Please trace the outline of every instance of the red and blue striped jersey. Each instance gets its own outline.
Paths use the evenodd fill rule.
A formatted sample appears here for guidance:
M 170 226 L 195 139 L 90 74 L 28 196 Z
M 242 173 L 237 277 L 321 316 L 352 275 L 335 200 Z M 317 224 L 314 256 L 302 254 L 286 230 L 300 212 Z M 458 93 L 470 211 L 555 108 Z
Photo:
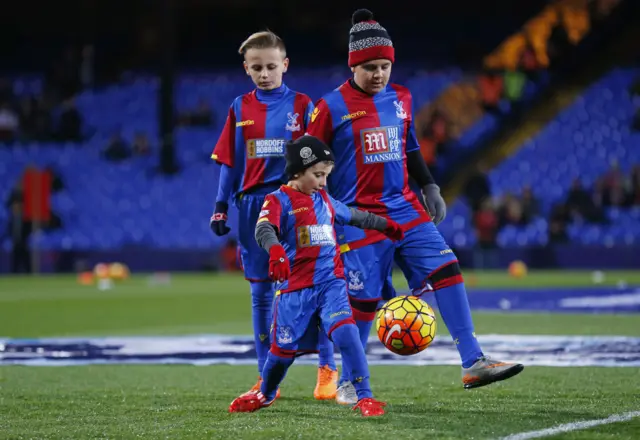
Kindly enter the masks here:
M 335 166 L 328 180 L 329 193 L 337 200 L 349 206 L 368 211 L 394 220 L 408 229 L 431 219 L 409 186 L 406 153 L 419 149 L 413 121 L 411 92 L 403 86 L 391 84 L 375 95 L 370 95 L 356 89 L 348 81 L 318 101 L 311 115 L 308 134 L 318 137 L 330 146 L 336 159 Z M 359 231 L 349 228 L 353 233 L 348 237 L 349 241 L 375 236 L 375 240 L 368 240 L 369 244 L 384 239 L 383 235 L 374 231 Z
M 330 197 L 326 191 L 322 190 L 310 196 L 284 185 L 280 189 L 266 196 L 258 222 L 269 222 L 277 228 L 280 241 L 286 252 L 291 265 L 291 274 L 289 280 L 276 285 L 276 289 L 285 292 L 298 290 L 337 278 L 344 278 L 344 271 L 334 227 L 335 224 L 347 224 L 351 219 L 351 213 L 348 207 Z
M 232 195 L 236 197 L 240 193 L 265 184 L 280 184 L 286 181 L 284 175 L 285 161 L 284 157 L 285 145 L 288 140 L 296 139 L 304 134 L 313 105 L 307 95 L 293 91 L 283 85 L 274 93 L 255 90 L 236 98 L 230 108 L 225 125 L 212 154 L 212 159 L 233 169 Z

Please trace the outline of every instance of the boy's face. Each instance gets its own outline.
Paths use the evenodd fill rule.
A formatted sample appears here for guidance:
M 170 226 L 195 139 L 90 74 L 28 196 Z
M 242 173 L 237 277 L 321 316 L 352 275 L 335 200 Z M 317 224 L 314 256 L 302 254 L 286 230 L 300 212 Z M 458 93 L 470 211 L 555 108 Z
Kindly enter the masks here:
M 252 48 L 246 51 L 245 56 L 244 67 L 246 72 L 251 78 L 253 82 L 259 89 L 267 91 L 278 88 L 282 83 L 282 78 L 288 67 L 289 61 L 280 49 L 276 48 L 272 48 L 258 49 Z
M 354 80 L 359 87 L 369 94 L 376 94 L 385 88 L 389 81 L 391 73 L 392 67 L 391 61 L 384 59 L 379 59 L 366 62 L 351 68 L 354 75 Z
M 296 179 L 294 188 L 303 193 L 308 195 L 312 195 L 318 191 L 326 187 L 327 179 L 333 168 L 333 163 L 321 162 L 307 169 Z

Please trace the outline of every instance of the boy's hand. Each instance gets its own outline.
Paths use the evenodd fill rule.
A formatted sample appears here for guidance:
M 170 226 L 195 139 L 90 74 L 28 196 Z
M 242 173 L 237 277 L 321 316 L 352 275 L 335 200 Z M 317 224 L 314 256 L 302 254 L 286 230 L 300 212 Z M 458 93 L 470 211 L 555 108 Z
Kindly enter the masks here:
M 228 204 L 224 202 L 217 202 L 214 212 L 210 219 L 210 226 L 212 230 L 217 236 L 221 236 L 225 235 L 229 233 L 231 229 L 226 225 L 227 219 Z
M 282 282 L 289 279 L 290 273 L 290 262 L 282 245 L 277 244 L 272 246 L 269 251 L 269 274 L 272 280 L 279 282 Z
M 381 232 L 389 238 L 394 241 L 398 241 L 404 239 L 404 233 L 401 226 L 396 222 L 390 219 L 387 219 L 387 227 Z

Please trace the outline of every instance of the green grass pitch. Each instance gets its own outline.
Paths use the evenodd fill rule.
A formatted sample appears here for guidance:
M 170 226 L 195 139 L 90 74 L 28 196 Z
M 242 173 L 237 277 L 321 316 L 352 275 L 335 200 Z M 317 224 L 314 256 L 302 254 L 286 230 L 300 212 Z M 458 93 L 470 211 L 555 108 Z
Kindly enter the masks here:
M 372 387 L 378 398 L 389 403 L 387 415 L 377 420 L 363 419 L 345 407 L 312 399 L 316 368 L 308 366 L 293 366 L 282 388 L 283 397 L 270 408 L 254 414 L 227 414 L 228 403 L 252 384 L 258 374 L 254 366 L 186 366 L 182 365 L 120 366 L 121 365 L 67 367 L 0 367 L 0 439 L 7 438 L 238 438 L 242 439 L 295 438 L 323 439 L 336 438 L 436 438 L 451 439 L 492 438 L 584 420 L 602 419 L 614 414 L 640 410 L 640 370 L 632 368 L 565 368 L 529 367 L 515 379 L 469 392 L 461 388 L 459 367 L 372 366 Z M 113 335 L 171 335 L 201 333 L 250 334 L 249 287 L 238 275 L 174 275 L 169 286 L 150 286 L 146 276 L 137 276 L 106 291 L 77 284 L 73 277 L 0 277 L 0 337 L 100 336 Z M 627 314 L 475 313 L 477 333 L 605 335 L 640 336 L 640 315 Z M 590 272 L 536 272 L 516 281 L 502 273 L 466 273 L 467 280 L 474 286 L 495 288 L 592 285 Z M 601 439 L 640 438 L 640 418 L 554 436 L 563 439 Z M 608 272 L 604 283 L 614 285 L 620 280 L 640 286 L 640 272 Z M 398 290 L 406 286 L 401 276 L 395 279 Z M 438 335 L 446 337 L 446 328 L 441 324 Z

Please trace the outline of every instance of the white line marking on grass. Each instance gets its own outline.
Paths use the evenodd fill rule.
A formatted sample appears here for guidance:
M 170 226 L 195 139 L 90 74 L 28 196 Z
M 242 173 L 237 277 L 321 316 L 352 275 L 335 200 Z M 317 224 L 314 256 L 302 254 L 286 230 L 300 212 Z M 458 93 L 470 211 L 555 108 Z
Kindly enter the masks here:
M 605 419 L 599 419 L 568 423 L 554 427 L 541 430 L 518 433 L 503 437 L 498 440 L 525 440 L 550 436 L 562 433 L 581 430 L 600 425 L 610 424 L 614 423 L 627 421 L 640 416 L 640 411 L 633 411 L 627 413 L 611 415 L 611 416 Z

